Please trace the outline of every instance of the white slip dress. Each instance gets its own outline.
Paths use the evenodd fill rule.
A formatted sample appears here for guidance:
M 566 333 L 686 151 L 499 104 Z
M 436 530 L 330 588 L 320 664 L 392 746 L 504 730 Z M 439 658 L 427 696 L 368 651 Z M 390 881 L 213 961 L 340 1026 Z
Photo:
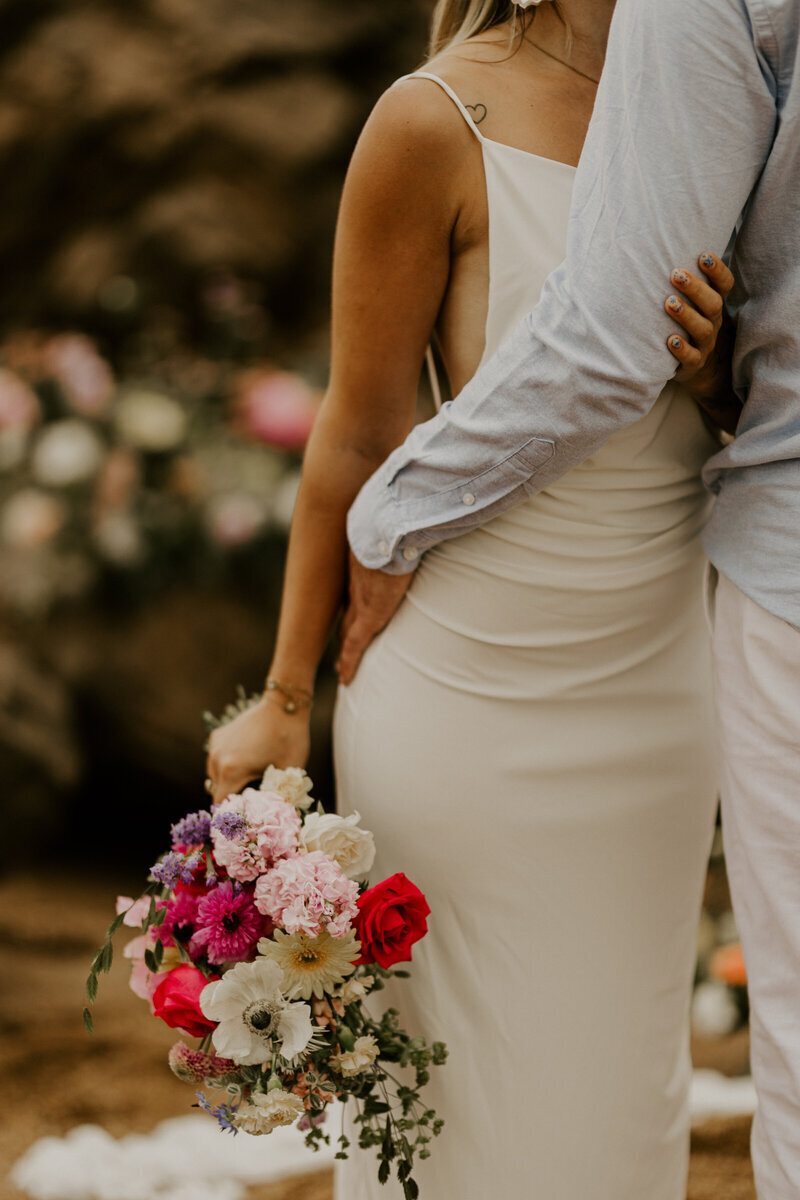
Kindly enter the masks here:
M 414 1174 L 425 1200 L 685 1200 L 688 1162 L 689 1012 L 698 916 L 716 809 L 710 661 L 700 593 L 704 561 L 699 539 L 709 504 L 698 473 L 716 445 L 684 389 L 670 383 L 647 416 L 613 436 L 597 453 L 543 492 L 463 536 L 443 542 L 425 555 L 397 616 L 370 647 L 352 684 L 338 692 L 335 749 L 340 811 L 358 810 L 379 845 L 372 881 L 403 870 L 426 894 L 432 910 L 428 937 L 414 948 L 412 976 L 374 997 L 378 1008 L 394 1004 L 409 1031 L 448 1042 L 449 1062 L 433 1071 L 426 1097 L 447 1124 Z M 573 167 L 484 138 L 453 90 L 435 75 L 417 74 L 447 91 L 482 145 L 489 209 L 490 290 L 484 358 L 492 354 L 537 301 L 544 281 L 564 256 Z M 397 1180 L 378 1185 L 374 1155 L 352 1146 L 350 1160 L 337 1164 L 336 1200 L 399 1200 Z

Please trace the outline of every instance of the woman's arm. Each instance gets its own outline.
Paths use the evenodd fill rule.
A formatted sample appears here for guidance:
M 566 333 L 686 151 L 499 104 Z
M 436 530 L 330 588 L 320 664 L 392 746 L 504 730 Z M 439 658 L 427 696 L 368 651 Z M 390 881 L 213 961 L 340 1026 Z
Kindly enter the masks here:
M 400 84 L 381 98 L 361 135 L 347 175 L 337 226 L 333 272 L 331 376 L 329 386 L 307 447 L 290 537 L 279 626 L 269 676 L 293 688 L 312 691 L 316 671 L 344 594 L 347 560 L 345 516 L 360 487 L 412 427 L 421 365 L 447 284 L 450 265 L 450 240 L 459 214 L 458 167 L 465 145 L 449 120 L 443 121 L 432 90 Z M 273 690 L 251 709 L 211 734 L 207 764 L 216 802 L 258 776 L 271 763 L 280 766 L 305 764 L 309 743 L 309 708 L 285 712 L 286 697 Z

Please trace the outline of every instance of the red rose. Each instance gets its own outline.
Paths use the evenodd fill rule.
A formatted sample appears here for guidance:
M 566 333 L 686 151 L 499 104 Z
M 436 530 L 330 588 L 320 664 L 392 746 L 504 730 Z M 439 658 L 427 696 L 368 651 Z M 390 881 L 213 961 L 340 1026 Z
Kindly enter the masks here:
M 401 961 L 409 961 L 412 957 L 411 946 L 427 934 L 427 917 L 431 911 L 424 895 L 403 873 L 397 873 L 364 892 L 357 901 L 359 912 L 355 920 L 355 928 L 362 947 L 359 964 L 374 962 L 385 968 Z
M 183 964 L 170 971 L 156 989 L 152 998 L 153 1012 L 169 1026 L 183 1031 L 192 1036 L 203 1037 L 216 1028 L 216 1023 L 207 1019 L 202 1013 L 199 1003 L 200 994 L 207 984 L 219 978 L 218 974 L 208 978 L 197 968 L 188 964 Z

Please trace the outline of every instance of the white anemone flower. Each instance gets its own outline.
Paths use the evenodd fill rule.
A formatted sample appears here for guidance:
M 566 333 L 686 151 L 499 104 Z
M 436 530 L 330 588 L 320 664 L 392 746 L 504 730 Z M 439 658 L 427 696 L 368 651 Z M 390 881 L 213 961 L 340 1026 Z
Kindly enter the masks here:
M 227 972 L 221 980 L 207 984 L 200 996 L 200 1007 L 206 1017 L 219 1023 L 213 1034 L 213 1043 L 220 1056 L 231 1059 L 242 1065 L 254 1065 L 270 1061 L 276 1047 L 284 1060 L 291 1061 L 308 1048 L 315 1031 L 311 1022 L 310 1005 L 303 1003 L 290 1003 L 281 993 L 282 970 L 277 963 L 263 959 L 250 963 L 239 963 Z

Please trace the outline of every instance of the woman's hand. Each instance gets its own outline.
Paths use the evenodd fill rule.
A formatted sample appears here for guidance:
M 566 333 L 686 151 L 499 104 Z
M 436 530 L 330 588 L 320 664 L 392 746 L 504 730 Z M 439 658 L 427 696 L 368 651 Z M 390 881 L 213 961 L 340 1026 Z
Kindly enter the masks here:
M 731 358 L 734 335 L 733 326 L 725 310 L 724 300 L 734 284 L 734 277 L 722 260 L 705 252 L 697 261 L 704 278 L 679 267 L 672 272 L 671 282 L 675 290 L 665 301 L 665 310 L 681 328 L 682 332 L 671 335 L 666 345 L 680 364 L 674 378 L 685 385 L 696 402 L 723 430 L 733 433 L 742 407 L 731 387 Z
M 305 767 L 310 747 L 309 715 L 307 710 L 285 713 L 279 701 L 267 696 L 231 721 L 215 729 L 211 734 L 206 765 L 207 778 L 213 783 L 212 802 L 218 803 L 260 777 L 269 765 Z

